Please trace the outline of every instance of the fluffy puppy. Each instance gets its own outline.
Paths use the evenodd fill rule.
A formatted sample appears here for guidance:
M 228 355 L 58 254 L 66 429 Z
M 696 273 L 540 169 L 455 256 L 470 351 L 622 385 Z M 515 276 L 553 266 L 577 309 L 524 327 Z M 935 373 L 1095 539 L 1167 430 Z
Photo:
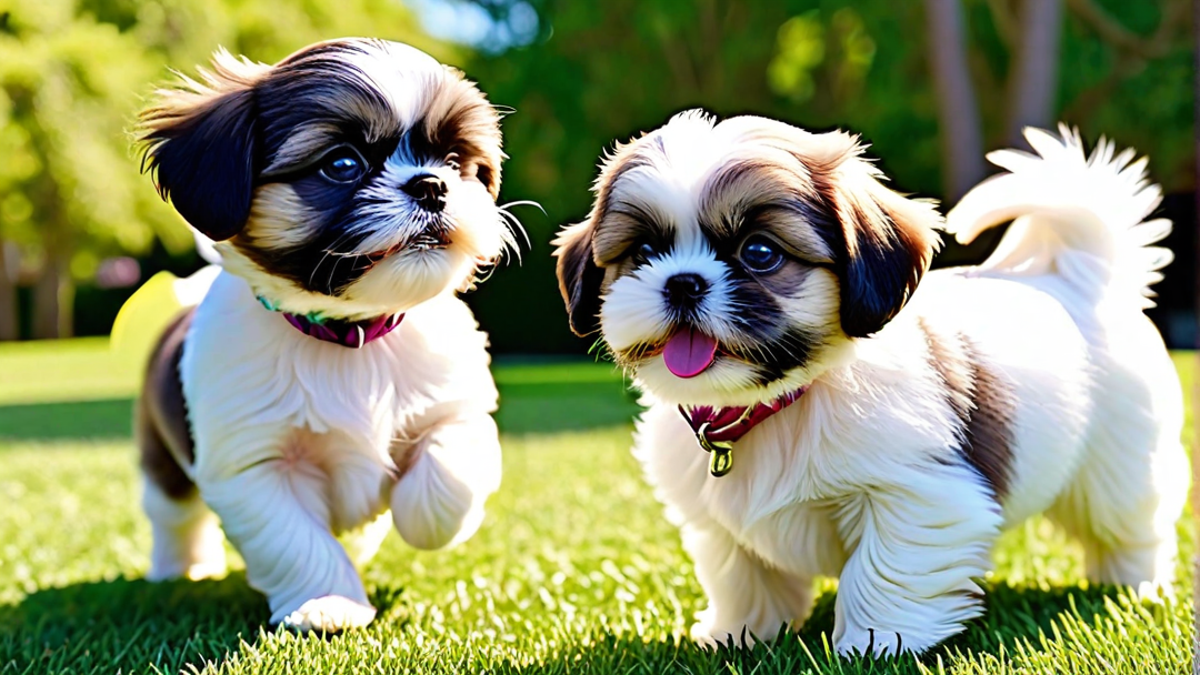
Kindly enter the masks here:
M 1027 132 L 1040 157 L 1005 150 L 991 159 L 1011 172 L 976 187 L 950 216 L 949 227 L 964 243 L 989 226 L 1016 218 L 995 254 L 982 265 L 926 273 L 943 223 L 932 204 L 906 198 L 885 187 L 854 136 L 838 131 L 818 135 L 755 116 L 716 120 L 690 111 L 618 149 L 603 162 L 589 219 L 565 229 L 557 241 L 559 282 L 576 333 L 598 331 L 617 363 L 631 372 L 648 408 L 637 424 L 634 451 L 681 534 L 709 603 L 691 632 L 700 641 L 774 637 L 784 624 L 797 628 L 811 612 L 816 575 L 839 578 L 833 639 L 839 653 L 921 652 L 959 631 L 982 610 L 977 579 L 988 571 L 990 549 L 1002 529 L 1044 511 L 1083 541 L 1091 579 L 1170 591 L 1187 471 L 1181 443 L 1181 387 L 1163 343 L 1141 309 L 1170 252 L 1146 246 L 1169 232 L 1167 221 L 1141 222 L 1159 201 L 1159 190 L 1144 181 L 1144 164 L 1104 143 L 1088 159 L 1077 136 Z
M 498 113 L 463 75 L 410 46 L 378 40 L 348 39 L 310 45 L 271 67 L 217 52 L 212 69 L 163 92 L 142 116 L 146 168 L 154 173 L 160 192 L 196 230 L 214 241 L 223 266 L 200 303 L 173 322 L 153 356 L 135 420 L 145 479 L 144 506 L 154 528 L 150 579 L 217 575 L 225 569 L 222 529 L 245 560 L 248 582 L 268 597 L 272 620 L 303 629 L 336 630 L 365 625 L 375 616 L 355 566 L 374 554 L 391 521 L 407 543 L 428 550 L 468 539 L 481 523 L 485 500 L 500 484 L 500 448 L 492 413 L 497 401 L 483 333 L 454 291 L 467 287 L 512 241 L 507 214 L 496 206 L 502 156 Z

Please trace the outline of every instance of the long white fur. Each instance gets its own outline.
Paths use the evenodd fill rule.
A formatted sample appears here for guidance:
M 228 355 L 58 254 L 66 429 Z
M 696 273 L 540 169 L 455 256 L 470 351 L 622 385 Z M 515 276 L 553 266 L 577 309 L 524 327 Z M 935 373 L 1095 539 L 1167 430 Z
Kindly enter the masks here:
M 448 185 L 447 215 L 453 224 L 452 245 L 437 251 L 395 253 L 370 270 L 339 298 L 309 292 L 260 268 L 227 242 L 215 244 L 197 233 L 201 254 L 225 268 L 218 274 L 214 265 L 177 285 L 177 293 L 187 306 L 199 303 L 185 341 L 180 370 L 195 446 L 195 465 L 183 468 L 199 488 L 197 496 L 182 501 L 170 499 L 147 480 L 142 503 L 152 523 L 154 542 L 149 579 L 214 576 L 226 569 L 222 529 L 245 559 L 248 583 L 268 597 L 272 620 L 303 629 L 334 631 L 366 625 L 375 615 L 355 566 L 370 560 L 385 536 L 389 519 L 408 545 L 431 550 L 465 541 L 481 526 L 486 498 L 498 489 L 501 472 L 498 433 L 490 414 L 497 408 L 497 394 L 488 366 L 487 339 L 455 291 L 470 283 L 480 261 L 495 261 L 512 238 L 508 223 L 482 184 L 463 180 L 443 165 L 417 167 L 399 150 L 385 170 L 398 180 L 419 170 L 436 172 Z M 353 58 L 405 121 L 418 119 L 429 96 L 450 77 L 433 58 L 405 45 L 378 43 L 374 53 Z M 266 310 L 255 297 L 260 294 L 295 314 L 316 311 L 346 319 L 406 312 L 400 327 L 357 350 L 319 341 L 294 330 L 280 314 Z M 370 244 L 385 248 L 401 241 L 417 215 L 402 193 L 393 191 L 388 218 L 377 218 Z
M 1020 217 L 997 253 L 982 266 L 930 272 L 897 318 L 871 338 L 858 339 L 799 376 L 812 386 L 799 401 L 763 422 L 736 444 L 734 472 L 719 479 L 708 475 L 708 458 L 675 408 L 680 403 L 728 404 L 739 397 L 725 389 L 712 401 L 694 400 L 728 382 L 702 378 L 674 383 L 658 357 L 636 375 L 648 409 L 637 424 L 634 451 L 681 534 L 709 602 L 691 632 L 700 641 L 740 640 L 745 628 L 760 639 L 773 637 L 782 625 L 803 623 L 812 609 L 814 576 L 839 577 L 834 638 L 839 653 L 923 651 L 952 635 L 982 611 L 975 580 L 990 568 L 990 549 L 1002 529 L 1044 511 L 1084 542 L 1090 579 L 1136 586 L 1142 593 L 1171 592 L 1176 549 L 1175 524 L 1186 496 L 1188 471 L 1179 440 L 1183 417 L 1180 384 L 1162 340 L 1142 311 L 1146 285 L 1169 256 L 1148 246 L 1168 230 L 1161 222 L 1141 223 L 1157 202 L 1157 188 L 1145 185 L 1143 163 L 1129 165 L 1129 153 L 1114 158 L 1107 143 L 1086 159 L 1077 135 L 1029 132 L 1040 156 L 992 155 L 1010 173 L 977 186 L 949 216 L 949 229 L 965 240 L 1005 218 Z M 957 419 L 930 358 L 922 325 L 971 338 L 985 367 L 1011 383 L 1015 400 L 1011 488 L 998 505 L 978 473 L 958 457 Z M 632 341 L 662 334 L 649 305 L 663 300 L 628 275 L 611 285 L 602 308 L 602 330 Z M 661 130 L 664 146 L 703 146 L 728 142 L 716 133 L 673 121 Z M 702 261 L 691 270 L 721 283 Z M 741 398 L 768 398 L 776 392 L 753 389 Z M 661 283 L 650 274 L 641 284 Z
M 394 527 L 411 546 L 432 550 L 468 539 L 481 523 L 485 499 L 499 487 L 500 449 L 493 419 L 497 396 L 488 368 L 486 341 L 466 306 L 448 291 L 410 310 L 397 330 L 357 351 L 315 340 L 293 329 L 278 315 L 264 310 L 243 280 L 226 272 L 220 274 L 196 311 L 180 367 L 196 442 L 196 464 L 186 468 L 201 494 L 188 504 L 166 499 L 148 484 L 144 503 L 156 531 L 151 578 L 210 576 L 224 569 L 223 540 L 210 507 L 245 560 L 249 583 L 268 597 L 274 622 L 284 621 L 305 628 L 334 630 L 367 623 L 374 615 L 352 560 L 335 537 L 367 527 L 371 543 L 354 557 L 365 563 L 380 543 L 380 529 L 368 527 L 391 508 Z M 415 463 L 396 481 L 397 457 L 415 459 Z M 338 614 L 328 618 L 329 605 L 342 606 Z

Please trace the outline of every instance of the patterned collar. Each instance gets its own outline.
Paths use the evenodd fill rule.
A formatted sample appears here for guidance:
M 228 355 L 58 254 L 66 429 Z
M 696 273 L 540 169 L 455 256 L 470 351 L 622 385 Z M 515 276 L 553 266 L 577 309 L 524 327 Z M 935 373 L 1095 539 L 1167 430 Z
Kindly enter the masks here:
M 710 473 L 715 477 L 725 476 L 733 467 L 732 453 L 733 443 L 739 440 L 760 423 L 796 401 L 807 391 L 808 385 L 768 402 L 745 407 L 679 406 L 679 410 L 695 434 L 700 447 L 711 454 Z
M 399 326 L 405 315 L 401 313 L 386 315 L 359 321 L 350 321 L 328 318 L 318 313 L 303 315 L 294 314 L 282 311 L 273 303 L 259 295 L 258 300 L 266 309 L 281 313 L 290 325 L 306 335 L 319 340 L 336 344 L 349 348 L 358 349 L 369 343 L 386 335 Z

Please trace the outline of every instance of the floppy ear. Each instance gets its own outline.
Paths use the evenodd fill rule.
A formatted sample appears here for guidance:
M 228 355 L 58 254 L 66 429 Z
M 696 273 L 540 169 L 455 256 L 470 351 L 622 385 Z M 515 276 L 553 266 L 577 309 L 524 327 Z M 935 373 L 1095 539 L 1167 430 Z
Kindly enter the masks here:
M 592 236 L 594 229 L 590 221 L 565 227 L 552 243 L 558 247 L 553 254 L 558 258 L 556 268 L 560 290 L 568 311 L 570 327 L 575 334 L 582 337 L 599 330 L 600 295 L 604 272 L 595 263 L 593 256 Z
M 918 285 L 940 243 L 938 232 L 943 222 L 932 201 L 909 199 L 880 184 L 882 174 L 872 165 L 857 156 L 861 149 L 855 144 L 836 166 L 814 173 L 814 179 L 818 179 L 818 189 L 835 212 L 843 239 L 837 266 L 840 279 L 840 318 L 843 330 L 850 337 L 865 337 L 880 330 L 900 311 Z
M 140 141 L 145 144 L 142 168 L 153 175 L 159 192 L 164 200 L 169 199 L 183 218 L 197 230 L 216 242 L 236 236 L 244 228 L 250 212 L 255 174 L 256 154 L 254 85 L 270 67 L 236 59 L 222 51 L 214 56 L 214 71 L 200 70 L 202 82 L 183 77 L 178 88 L 158 91 L 158 101 L 139 116 L 143 132 Z

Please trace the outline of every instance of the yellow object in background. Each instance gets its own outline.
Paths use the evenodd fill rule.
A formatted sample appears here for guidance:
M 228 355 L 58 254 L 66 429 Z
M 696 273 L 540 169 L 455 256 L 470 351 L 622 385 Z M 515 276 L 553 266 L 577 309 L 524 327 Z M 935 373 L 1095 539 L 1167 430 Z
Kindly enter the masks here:
M 110 349 L 115 359 L 124 367 L 134 367 L 142 369 L 163 330 L 183 309 L 197 305 L 221 269 L 218 265 L 209 265 L 189 277 L 180 278 L 169 272 L 159 272 L 144 283 L 123 305 L 114 322 L 111 334 Z

